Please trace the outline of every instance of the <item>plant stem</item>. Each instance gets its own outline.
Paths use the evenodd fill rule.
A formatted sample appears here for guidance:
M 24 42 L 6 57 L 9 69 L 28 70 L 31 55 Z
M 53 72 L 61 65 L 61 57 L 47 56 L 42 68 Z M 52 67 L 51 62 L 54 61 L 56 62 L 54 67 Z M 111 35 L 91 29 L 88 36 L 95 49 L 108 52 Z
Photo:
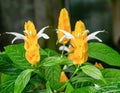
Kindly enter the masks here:
M 62 51 L 61 58 L 62 58 L 64 54 L 64 47 Z M 65 44 L 62 46 L 65 47 Z
M 79 69 L 79 64 L 76 69 L 72 75 L 69 80 L 71 80 L 72 77 L 76 74 Z

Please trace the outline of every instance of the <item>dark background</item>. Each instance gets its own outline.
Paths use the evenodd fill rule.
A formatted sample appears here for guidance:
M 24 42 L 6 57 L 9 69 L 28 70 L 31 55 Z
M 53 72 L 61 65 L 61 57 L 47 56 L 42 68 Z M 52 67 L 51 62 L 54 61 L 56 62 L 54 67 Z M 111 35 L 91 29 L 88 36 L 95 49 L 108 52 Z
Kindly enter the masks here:
M 120 0 L 11 0 L 0 0 L 0 35 L 1 33 L 0 40 L 0 50 L 3 51 L 3 47 L 7 45 L 11 44 L 11 40 L 12 40 L 14 36 L 4 34 L 6 33 L 4 32 L 18 32 L 23 34 L 24 24 L 25 22 L 29 20 L 33 21 L 38 31 L 45 26 L 47 26 L 48 25 L 52 27 L 45 32 L 50 36 L 50 39 L 49 40 L 45 40 L 41 39 L 39 41 L 42 48 L 46 48 L 57 49 L 55 43 L 57 39 L 54 29 L 57 28 L 59 12 L 64 7 L 66 7 L 69 13 L 72 27 L 72 30 L 74 30 L 74 25 L 76 21 L 81 20 L 85 23 L 87 29 L 90 30 L 90 33 L 96 31 L 101 30 L 105 30 L 105 33 L 102 33 L 98 35 L 101 39 L 102 37 L 103 43 L 104 43 L 112 47 L 118 51 L 119 53 L 120 43 L 120 10 L 119 12 L 120 6 Z M 22 40 L 18 40 L 14 43 L 19 43 L 23 42 Z

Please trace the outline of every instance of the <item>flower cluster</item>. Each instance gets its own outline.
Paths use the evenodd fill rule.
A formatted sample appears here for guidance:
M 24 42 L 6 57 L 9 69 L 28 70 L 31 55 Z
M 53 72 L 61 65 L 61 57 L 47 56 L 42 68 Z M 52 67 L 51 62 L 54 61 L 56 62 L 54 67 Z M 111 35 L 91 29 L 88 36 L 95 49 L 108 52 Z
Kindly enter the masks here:
M 88 57 L 87 53 L 88 47 L 88 43 L 87 41 L 92 39 L 96 39 L 101 42 L 102 40 L 95 36 L 100 32 L 104 32 L 102 31 L 97 31 L 89 35 L 87 35 L 89 31 L 87 30 L 83 22 L 82 21 L 78 21 L 76 22 L 74 31 L 71 31 L 71 27 L 70 22 L 69 15 L 66 9 L 64 7 L 60 12 L 58 23 L 57 36 L 58 34 L 58 40 L 60 44 L 63 44 L 63 46 L 60 47 L 60 50 L 64 50 L 68 52 L 68 59 L 72 60 L 75 65 L 77 64 L 80 65 L 85 62 L 87 61 Z M 11 34 L 17 36 L 12 40 L 12 44 L 15 40 L 19 39 L 23 39 L 24 41 L 24 47 L 26 51 L 25 56 L 29 63 L 33 65 L 32 66 L 36 64 L 36 63 L 40 61 L 40 56 L 39 49 L 40 47 L 38 43 L 38 39 L 41 37 L 46 38 L 44 39 L 49 39 L 49 36 L 47 34 L 43 33 L 48 26 L 47 26 L 43 28 L 37 33 L 37 32 L 34 25 L 31 21 L 29 21 L 25 23 L 24 28 L 25 29 L 24 32 L 25 35 L 19 34 L 21 33 L 11 32 L 6 32 L 7 34 Z M 68 44 L 69 42 L 69 46 L 67 48 L 65 45 Z
M 119 92 L 120 87 L 118 86 L 120 83 L 120 79 L 118 78 L 120 70 L 119 68 L 120 66 L 120 54 L 116 51 L 110 47 L 102 43 L 99 43 L 103 41 L 95 35 L 99 33 L 105 31 L 96 31 L 92 33 L 89 34 L 89 31 L 85 25 L 85 23 L 80 20 L 76 21 L 73 31 L 72 32 L 71 27 L 70 20 L 68 12 L 64 7 L 60 12 L 60 14 L 58 20 L 58 27 L 54 31 L 58 32 L 57 33 L 58 40 L 57 41 L 58 47 L 60 44 L 59 50 L 62 50 L 61 54 L 53 50 L 48 48 L 46 49 L 42 49 L 38 41 L 41 37 L 45 39 L 49 39 L 50 37 L 46 34 L 44 33 L 46 29 L 49 30 L 49 26 L 44 27 L 39 31 L 38 32 L 33 22 L 29 20 L 29 21 L 25 22 L 23 34 L 18 33 L 14 32 L 7 32 L 5 33 L 13 35 L 15 36 L 12 41 L 13 44 L 15 40 L 20 39 L 24 40 L 24 44 L 19 44 L 9 45 L 4 47 L 5 51 L 1 52 L 0 53 L 0 72 L 2 72 L 1 82 L 0 85 L 0 89 L 1 93 L 9 93 L 10 91 L 13 93 L 26 93 L 30 92 L 37 93 L 35 92 L 58 93 L 64 92 L 67 93 L 82 93 L 80 92 L 89 93 L 106 93 L 109 91 L 115 92 Z M 88 43 L 88 41 L 93 39 L 94 39 L 100 42 L 93 42 Z M 88 56 L 91 59 L 95 59 L 95 64 L 93 64 L 93 60 L 88 60 Z M 105 67 L 104 65 L 105 62 Z
M 48 29 L 48 26 L 41 29 L 38 33 L 37 35 L 37 32 L 33 23 L 34 22 L 29 21 L 25 23 L 24 28 L 25 28 L 24 33 L 26 35 L 19 34 L 21 33 L 11 32 L 6 32 L 7 34 L 11 34 L 17 36 L 12 40 L 12 44 L 15 40 L 19 39 L 23 39 L 24 41 L 24 47 L 26 51 L 25 56 L 29 63 L 33 66 L 38 62 L 40 61 L 40 56 L 39 49 L 40 47 L 38 43 L 38 39 L 41 37 L 46 38 L 44 39 L 49 39 L 49 36 L 46 34 L 42 32 L 44 32 L 47 27 Z
M 87 30 L 86 29 L 85 25 L 82 21 L 78 21 L 76 22 L 74 31 L 71 32 L 70 22 L 69 20 L 69 16 L 67 10 L 64 8 L 63 8 L 60 13 L 58 27 L 58 39 L 60 44 L 62 44 L 64 45 L 59 48 L 60 50 L 64 50 L 68 52 L 69 53 L 68 55 L 68 59 L 71 59 L 73 62 L 73 64 L 77 64 L 80 65 L 85 62 L 87 61 L 88 57 L 87 53 L 88 47 L 88 40 L 95 39 L 96 39 L 101 42 L 102 40 L 97 37 L 96 38 L 96 34 L 100 33 L 98 32 L 104 32 L 102 31 L 97 31 L 89 35 L 87 35 L 89 31 Z M 69 47 L 64 46 L 66 45 L 64 44 L 69 43 Z M 69 41 L 71 42 L 68 42 Z

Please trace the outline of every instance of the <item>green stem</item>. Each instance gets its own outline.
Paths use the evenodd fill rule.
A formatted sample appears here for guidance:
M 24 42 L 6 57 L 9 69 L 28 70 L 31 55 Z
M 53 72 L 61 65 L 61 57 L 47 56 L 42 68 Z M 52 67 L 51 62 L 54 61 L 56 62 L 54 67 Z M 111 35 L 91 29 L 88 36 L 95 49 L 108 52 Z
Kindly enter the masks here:
M 66 86 L 69 81 L 69 80 L 65 82 L 65 84 L 58 89 L 56 90 L 61 90 Z
M 61 59 L 63 57 L 64 53 L 64 49 L 62 50 Z M 65 47 L 65 44 L 62 46 Z
M 76 74 L 79 69 L 79 64 L 76 69 L 72 75 L 69 80 L 71 80 L 72 77 Z
M 66 81 L 64 85 L 57 90 L 59 90 L 66 86 L 69 81 L 70 83 L 71 78 L 76 74 L 79 69 L 79 64 L 76 69 L 68 81 Z

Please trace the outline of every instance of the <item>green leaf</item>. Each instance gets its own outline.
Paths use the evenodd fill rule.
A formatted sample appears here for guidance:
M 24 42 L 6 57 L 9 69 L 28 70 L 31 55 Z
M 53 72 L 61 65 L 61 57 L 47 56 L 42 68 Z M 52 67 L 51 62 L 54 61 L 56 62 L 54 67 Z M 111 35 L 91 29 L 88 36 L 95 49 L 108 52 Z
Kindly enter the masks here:
M 8 56 L 8 54 L 7 56 L 5 52 L 1 53 L 0 54 L 0 72 L 7 74 L 16 74 L 20 72 L 21 70 L 16 67 L 12 62 Z
M 43 66 L 52 66 L 60 64 L 60 65 L 69 64 L 73 64 L 71 63 L 73 62 L 65 57 L 61 57 L 63 58 L 56 56 L 53 56 L 45 58 L 42 62 L 43 62 Z
M 93 78 L 99 80 L 103 80 L 104 81 L 101 71 L 99 69 L 92 65 L 84 65 L 86 66 L 82 66 L 81 68 L 84 73 Z
M 46 92 L 49 93 L 53 93 L 50 87 L 50 83 L 48 81 L 46 84 Z
M 103 69 L 102 72 L 102 73 L 104 77 L 107 82 L 108 83 L 120 81 L 120 70 L 116 69 L 108 68 L 107 69 Z
M 120 93 L 120 81 L 118 82 L 112 82 L 104 86 L 96 88 L 96 92 L 94 93 Z
M 40 89 L 36 90 L 35 89 L 34 93 L 47 93 L 46 90 L 38 90 Z
M 14 88 L 14 84 L 16 77 L 15 75 L 10 76 L 12 75 L 2 74 L 1 77 L 1 82 L 0 89 L 0 93 L 13 93 Z
M 32 67 L 28 62 L 25 57 L 25 52 L 24 45 L 22 44 L 16 44 L 14 45 L 10 45 L 5 47 L 5 51 L 6 53 L 13 62 L 13 63 L 22 68 L 32 68 Z
M 23 91 L 30 79 L 32 71 L 34 70 L 32 69 L 29 69 L 25 70 L 22 72 L 21 73 L 17 78 L 15 82 L 14 89 L 14 93 L 21 93 Z
M 97 80 L 89 76 L 83 72 L 82 71 L 78 71 L 77 75 L 75 75 L 75 76 L 71 78 L 71 82 L 75 89 L 78 88 L 87 86 L 91 86 L 95 84 L 96 83 L 95 80 Z M 100 79 L 100 81 L 101 81 L 101 80 Z M 103 82 L 102 81 L 102 83 L 103 83 Z
M 84 87 L 76 89 L 70 93 L 95 93 L 95 89 L 91 86 L 86 86 L 88 87 Z
M 44 49 L 40 48 L 40 62 L 37 63 L 38 66 L 42 66 L 40 65 L 44 63 L 43 59 L 44 60 L 47 60 L 45 59 L 53 56 L 58 56 L 59 55 L 56 51 L 46 48 L 48 49 Z
M 120 80 L 120 70 L 111 68 L 104 68 L 106 69 L 102 69 L 101 71 L 104 78 L 107 84 L 110 84 L 112 82 L 119 82 Z M 100 86 L 107 85 L 105 84 L 99 80 L 94 80 L 94 83 L 100 85 Z M 92 79 L 91 81 L 93 81 Z
M 40 48 L 40 55 L 47 55 L 47 53 L 44 49 Z
M 48 56 L 60 55 L 56 52 L 57 51 L 47 48 L 46 48 L 45 51 L 46 51 Z
M 120 57 L 119 53 L 114 50 L 108 46 L 104 44 L 100 43 L 90 43 L 88 47 L 88 55 L 89 57 L 97 59 L 102 61 L 110 65 L 116 66 L 120 66 Z
M 71 65 L 73 66 L 69 66 L 63 71 L 68 72 L 74 73 L 74 72 L 76 69 L 75 65 Z
M 48 55 L 46 51 L 43 49 L 41 47 L 39 53 L 40 51 L 40 61 L 41 61 L 45 58 L 49 56 Z M 40 62 L 38 62 L 38 64 L 42 63 Z
M 65 92 L 66 93 L 71 93 L 74 89 L 70 83 L 68 81 L 67 86 Z
M 60 81 L 60 77 L 61 69 L 59 65 L 55 65 L 55 66 L 46 67 L 45 70 L 45 76 L 46 80 L 50 82 L 50 84 L 51 88 L 56 89 L 57 86 Z
M 90 82 L 94 79 L 92 78 L 81 71 L 82 72 L 80 72 L 75 76 L 71 79 L 72 84 L 84 82 Z

